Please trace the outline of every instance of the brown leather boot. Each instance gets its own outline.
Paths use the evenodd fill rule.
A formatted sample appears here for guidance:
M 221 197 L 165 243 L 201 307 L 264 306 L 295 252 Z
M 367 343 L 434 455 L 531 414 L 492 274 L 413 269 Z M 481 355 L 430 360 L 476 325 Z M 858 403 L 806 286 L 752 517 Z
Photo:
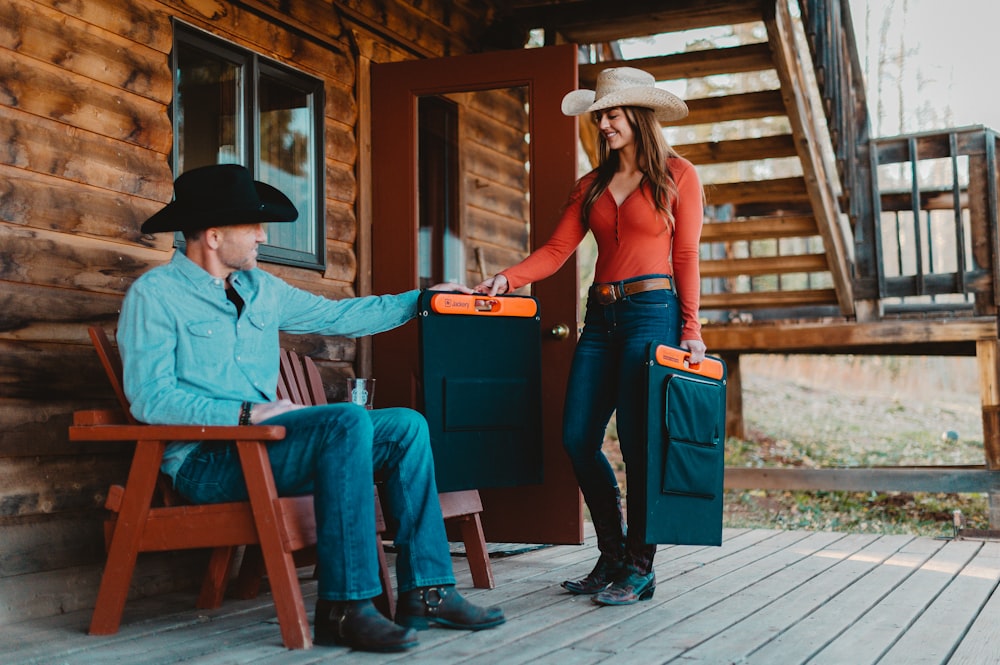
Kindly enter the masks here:
M 447 586 L 423 587 L 400 594 L 395 620 L 400 625 L 421 630 L 427 629 L 433 623 L 450 628 L 472 630 L 476 631 L 495 627 L 505 622 L 504 612 L 498 607 L 480 607 L 463 598 L 452 584 Z
M 418 644 L 417 634 L 414 630 L 396 625 L 381 614 L 372 603 L 370 599 L 354 601 L 330 601 L 321 599 L 317 601 L 314 622 L 314 644 L 329 646 L 336 645 L 349 647 L 359 651 L 388 652 L 403 651 Z

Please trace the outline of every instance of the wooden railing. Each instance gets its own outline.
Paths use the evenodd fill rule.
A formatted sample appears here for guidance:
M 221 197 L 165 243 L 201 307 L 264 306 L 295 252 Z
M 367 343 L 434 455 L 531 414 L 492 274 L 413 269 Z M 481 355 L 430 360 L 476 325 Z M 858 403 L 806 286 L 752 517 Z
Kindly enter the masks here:
M 879 192 L 874 213 L 876 274 L 858 282 L 862 296 L 880 299 L 887 313 L 970 310 L 980 315 L 989 312 L 996 303 L 998 245 L 996 131 L 982 127 L 967 127 L 871 140 L 872 160 L 876 167 L 875 189 Z
M 997 227 L 996 132 L 979 126 L 878 139 L 871 138 L 867 102 L 848 0 L 798 0 L 816 72 L 843 189 L 842 208 L 849 213 L 854 236 L 854 299 L 879 302 L 879 311 L 886 314 L 934 311 L 988 313 L 997 303 L 1000 263 Z
M 877 193 L 874 189 L 873 164 L 869 150 L 870 125 L 863 73 L 859 60 L 849 0 L 799 0 L 800 10 L 816 73 L 843 190 L 843 209 L 849 216 L 855 237 L 855 275 L 863 279 L 877 275 L 876 258 L 870 251 L 875 241 L 874 204 Z

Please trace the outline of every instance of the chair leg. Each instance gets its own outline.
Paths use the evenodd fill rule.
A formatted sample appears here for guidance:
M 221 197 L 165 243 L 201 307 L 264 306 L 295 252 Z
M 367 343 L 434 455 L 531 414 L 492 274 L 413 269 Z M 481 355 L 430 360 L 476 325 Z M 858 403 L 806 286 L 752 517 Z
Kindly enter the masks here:
M 262 578 L 265 573 L 265 568 L 263 556 L 261 549 L 258 545 L 246 545 L 232 594 L 234 598 L 243 599 L 255 599 L 259 594 Z
M 475 588 L 495 588 L 495 583 L 491 565 L 486 547 L 486 543 L 480 515 L 483 509 L 481 498 L 477 489 L 439 493 L 439 500 L 446 523 L 459 526 L 466 551 Z
M 221 546 L 213 549 L 203 580 L 201 590 L 195 606 L 200 609 L 211 609 L 218 608 L 222 603 L 231 573 L 236 550 L 235 546 Z
M 391 574 L 389 569 L 386 555 L 380 539 L 378 545 L 378 553 L 380 576 L 382 584 L 382 593 L 374 599 L 375 606 L 381 611 L 383 615 L 390 619 L 394 619 L 396 606 L 396 601 L 393 589 L 393 584 Z
M 464 516 L 461 520 L 461 530 L 471 574 L 473 579 L 474 587 L 490 589 L 495 588 L 495 581 L 490 560 L 488 555 L 484 533 L 479 512 Z
M 373 601 L 377 608 L 390 620 L 394 618 L 396 604 L 394 595 L 392 578 L 382 542 L 383 535 L 387 528 L 381 503 L 378 485 L 373 486 L 374 496 L 374 505 L 376 520 L 376 533 L 380 580 L 382 584 L 382 593 Z
M 276 503 L 277 492 L 265 446 L 256 441 L 236 441 L 256 525 L 284 645 L 291 649 L 309 649 L 312 645 L 312 636 L 292 553 L 286 549 L 279 532 L 280 515 Z
M 141 442 L 137 444 L 110 544 L 89 630 L 92 635 L 112 635 L 118 631 L 141 543 L 143 526 L 147 519 L 165 444 L 161 442 Z

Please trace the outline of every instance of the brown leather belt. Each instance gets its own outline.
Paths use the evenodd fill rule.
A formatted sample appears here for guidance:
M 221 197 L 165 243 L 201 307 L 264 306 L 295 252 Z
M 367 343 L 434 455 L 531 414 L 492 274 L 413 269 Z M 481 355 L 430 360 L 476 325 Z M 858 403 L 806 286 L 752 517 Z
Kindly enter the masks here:
M 627 296 L 648 291 L 664 289 L 672 289 L 672 278 L 668 276 L 645 279 L 623 283 L 595 283 L 591 288 L 592 297 L 601 305 L 609 305 Z

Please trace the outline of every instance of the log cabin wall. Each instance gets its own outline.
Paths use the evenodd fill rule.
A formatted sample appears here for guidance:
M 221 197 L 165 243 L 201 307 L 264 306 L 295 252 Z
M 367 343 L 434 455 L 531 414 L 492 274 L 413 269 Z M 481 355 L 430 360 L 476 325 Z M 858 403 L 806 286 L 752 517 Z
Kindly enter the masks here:
M 289 3 L 268 0 L 212 1 L 91 0 L 69 4 L 55 0 L 4 0 L 0 10 L 0 342 L 0 624 L 92 606 L 104 556 L 100 525 L 107 486 L 125 479 L 130 452 L 107 444 L 69 444 L 65 435 L 73 410 L 107 405 L 114 399 L 85 332 L 89 324 L 114 328 L 122 296 L 136 277 L 171 257 L 172 237 L 141 235 L 140 223 L 172 197 L 170 155 L 173 137 L 168 113 L 172 92 L 170 57 L 175 19 L 323 80 L 325 99 L 326 268 L 324 272 L 267 264 L 265 268 L 301 287 L 336 299 L 370 289 L 370 201 L 367 197 L 368 66 L 373 62 L 468 53 L 481 42 L 477 26 L 488 25 L 492 3 L 442 0 L 414 3 L 312 0 Z M 295 348 L 317 358 L 332 392 L 343 382 L 332 380 L 365 367 L 364 345 L 345 339 L 306 338 L 294 341 Z M 143 595 L 192 584 L 183 573 L 201 555 L 151 556 L 140 561 L 132 593 Z M 466 148 L 462 157 L 474 173 L 488 173 L 498 180 L 523 178 L 523 161 L 502 159 L 479 143 Z M 463 222 L 482 229 L 499 221 L 466 211 Z M 527 240 L 513 233 L 510 251 L 523 250 Z M 470 113 L 482 113 L 473 95 Z

